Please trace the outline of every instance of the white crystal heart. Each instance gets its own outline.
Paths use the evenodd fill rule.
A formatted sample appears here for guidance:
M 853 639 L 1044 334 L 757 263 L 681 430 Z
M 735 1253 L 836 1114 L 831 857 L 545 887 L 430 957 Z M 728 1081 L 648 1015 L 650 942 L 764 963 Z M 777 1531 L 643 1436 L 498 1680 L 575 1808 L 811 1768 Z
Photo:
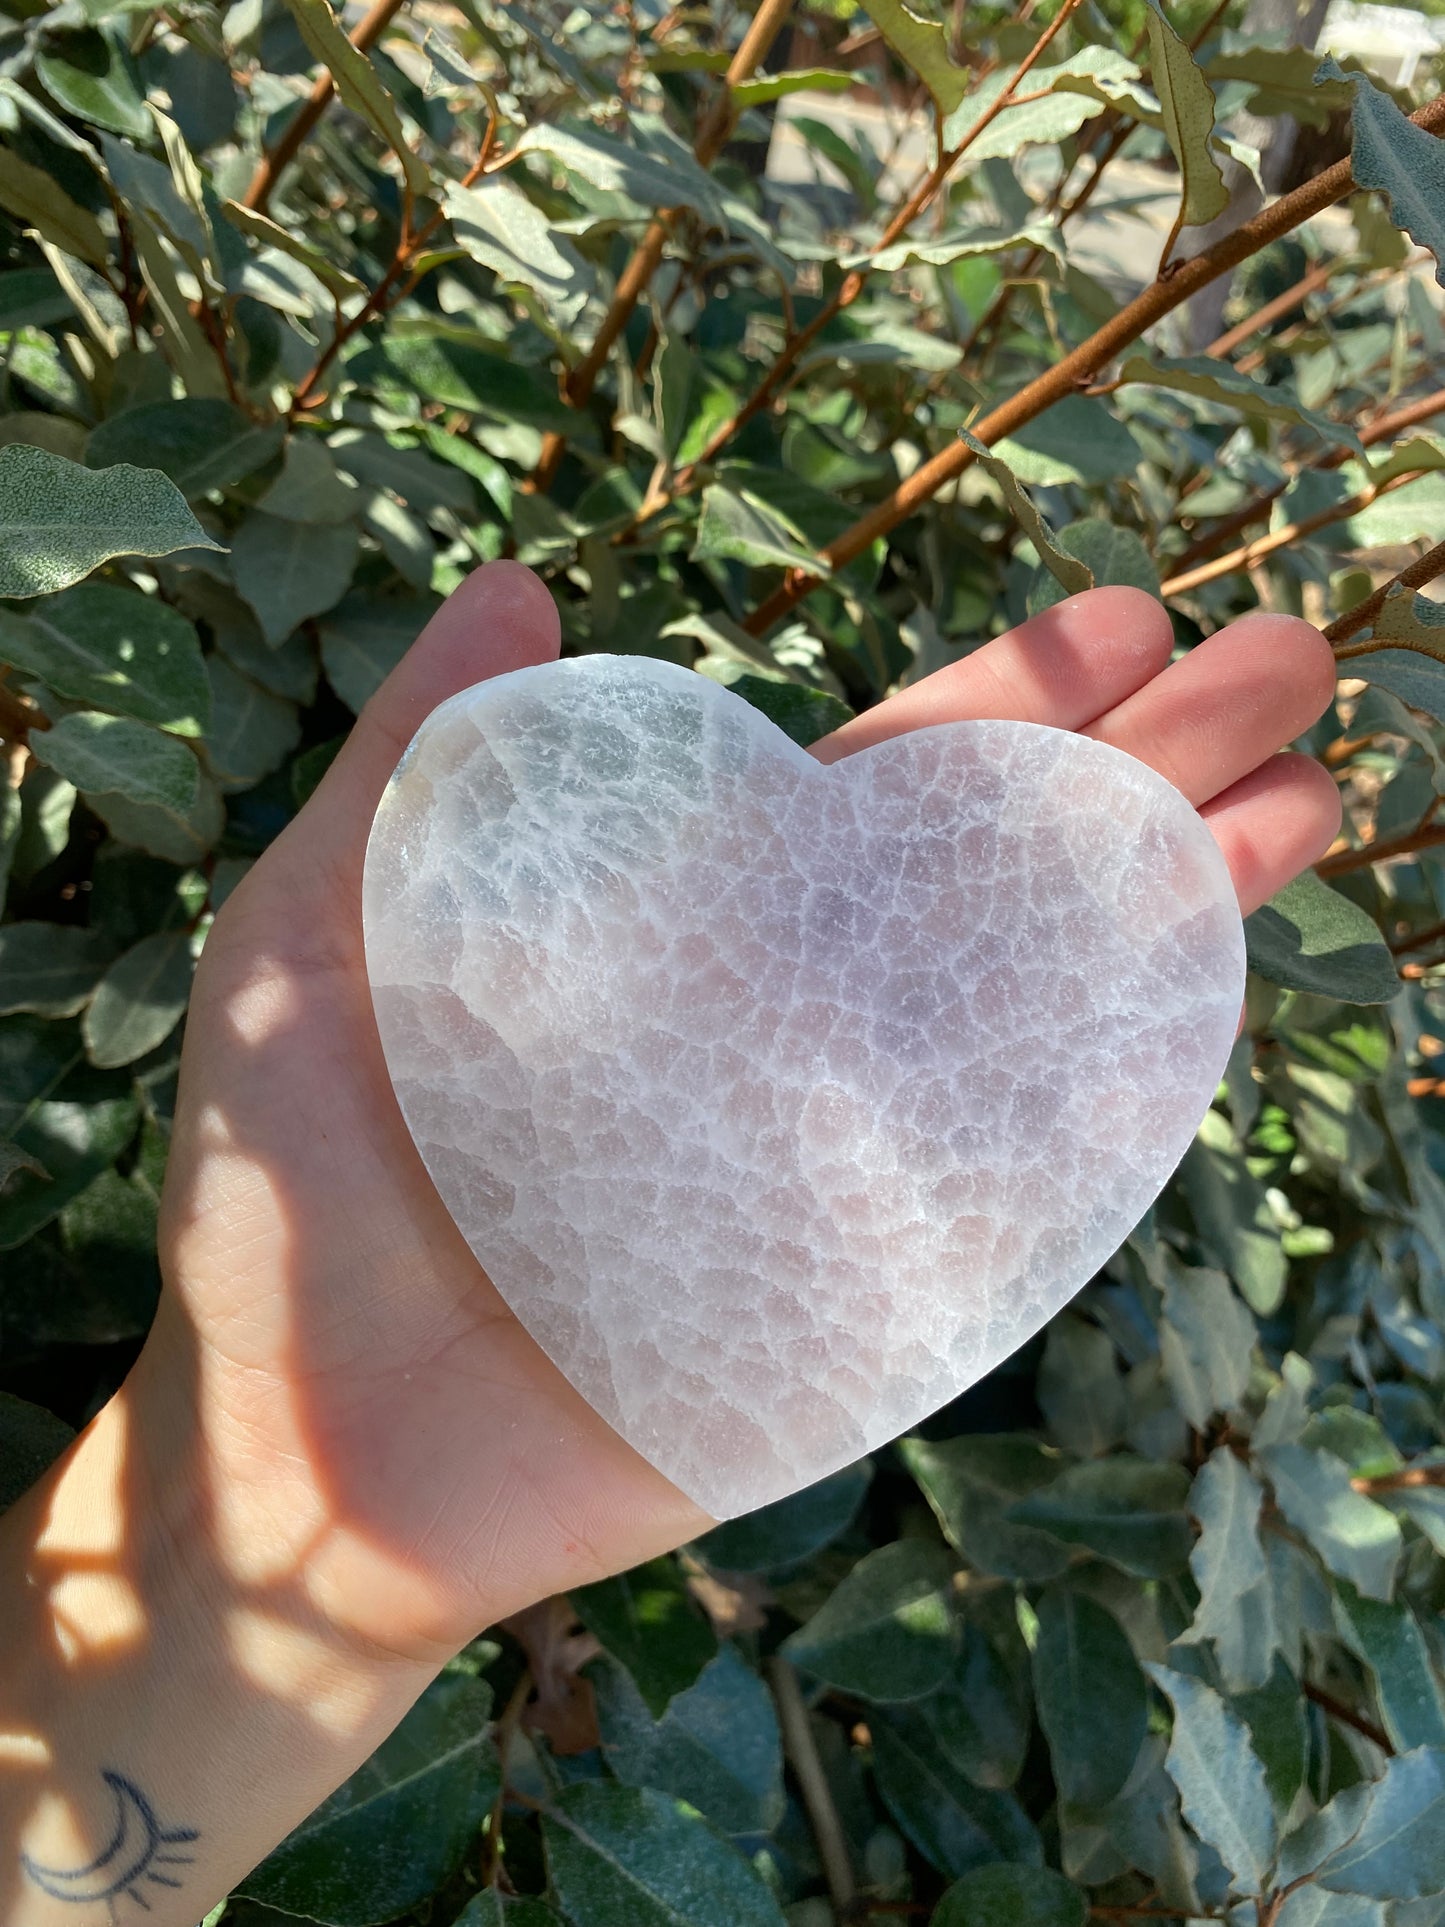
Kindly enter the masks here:
M 369 841 L 364 884 L 365 947 L 383 1048 L 404 1116 L 445 1205 L 504 1298 L 585 1399 L 655 1466 L 715 1518 L 737 1515 L 822 1476 L 914 1424 L 1009 1354 L 1089 1279 L 1155 1198 L 1207 1109 L 1232 1045 L 1244 984 L 1242 924 L 1223 857 L 1193 808 L 1161 777 L 1112 747 L 1032 724 L 972 721 L 919 730 L 824 767 L 755 710 L 699 674 L 651 659 L 591 656 L 518 671 L 462 692 L 424 722 L 385 791 Z

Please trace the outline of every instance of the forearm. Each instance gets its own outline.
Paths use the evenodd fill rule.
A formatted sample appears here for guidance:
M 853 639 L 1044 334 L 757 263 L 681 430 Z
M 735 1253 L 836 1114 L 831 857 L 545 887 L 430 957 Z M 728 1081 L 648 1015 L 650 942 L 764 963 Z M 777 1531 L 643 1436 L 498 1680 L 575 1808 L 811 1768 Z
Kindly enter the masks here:
M 330 1626 L 309 1597 L 303 1550 L 291 1546 L 265 1570 L 238 1576 L 224 1552 L 226 1495 L 167 1413 L 160 1373 L 144 1357 L 131 1379 L 45 1479 L 0 1520 L 0 1917 L 11 1927 L 99 1927 L 133 1918 L 154 1927 L 194 1927 L 194 1922 L 385 1738 L 435 1669 L 423 1662 L 373 1655 Z

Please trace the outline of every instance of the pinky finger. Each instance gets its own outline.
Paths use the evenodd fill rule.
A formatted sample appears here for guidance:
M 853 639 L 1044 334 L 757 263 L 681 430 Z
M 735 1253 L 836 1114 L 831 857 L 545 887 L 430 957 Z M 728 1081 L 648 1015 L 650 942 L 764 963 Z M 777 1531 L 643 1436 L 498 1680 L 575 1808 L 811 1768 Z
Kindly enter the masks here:
M 1274 756 L 1206 804 L 1200 812 L 1223 851 L 1233 878 L 1243 914 L 1248 915 L 1324 854 L 1339 831 L 1342 807 L 1336 785 L 1326 770 L 1311 758 L 1293 752 Z

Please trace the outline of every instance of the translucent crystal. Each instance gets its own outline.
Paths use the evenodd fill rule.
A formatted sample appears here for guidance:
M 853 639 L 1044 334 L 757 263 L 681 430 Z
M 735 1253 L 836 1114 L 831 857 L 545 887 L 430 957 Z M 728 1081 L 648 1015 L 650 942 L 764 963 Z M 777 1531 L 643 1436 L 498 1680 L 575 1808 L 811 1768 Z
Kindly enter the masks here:
M 383 1047 L 404 1116 L 446 1207 L 509 1305 L 586 1400 L 643 1455 L 716 1518 L 736 1515 L 822 1476 L 917 1422 L 1015 1349 L 1088 1280 L 1146 1210 L 1181 1157 L 1215 1090 L 1234 1037 L 1245 971 L 1241 920 L 1223 858 L 1195 812 L 1165 780 L 1113 748 L 1031 724 L 974 721 L 916 731 L 825 768 L 739 699 L 696 673 L 650 659 L 594 656 L 519 671 L 463 692 L 424 722 L 384 795 L 368 845 L 364 897 L 366 953 Z

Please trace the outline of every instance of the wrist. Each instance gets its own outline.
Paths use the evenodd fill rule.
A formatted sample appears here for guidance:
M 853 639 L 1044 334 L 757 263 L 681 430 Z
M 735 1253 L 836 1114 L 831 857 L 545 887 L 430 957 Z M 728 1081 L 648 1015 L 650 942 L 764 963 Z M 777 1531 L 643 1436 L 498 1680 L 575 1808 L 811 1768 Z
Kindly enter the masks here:
M 237 1570 L 226 1543 L 244 1525 L 245 1507 L 215 1482 L 215 1459 L 185 1421 L 181 1387 L 152 1352 L 61 1461 L 0 1522 L 0 1621 L 7 1629 L 0 1665 L 0 1863 L 22 1871 L 3 1911 L 8 1927 L 75 1927 L 74 1897 L 26 1869 L 85 1869 L 114 1836 L 122 1780 L 165 1827 L 195 1835 L 166 1877 L 182 1885 L 146 1887 L 158 1927 L 188 1927 L 382 1741 L 436 1670 L 429 1663 L 368 1648 L 316 1608 L 303 1561 L 275 1537 L 245 1572 Z

